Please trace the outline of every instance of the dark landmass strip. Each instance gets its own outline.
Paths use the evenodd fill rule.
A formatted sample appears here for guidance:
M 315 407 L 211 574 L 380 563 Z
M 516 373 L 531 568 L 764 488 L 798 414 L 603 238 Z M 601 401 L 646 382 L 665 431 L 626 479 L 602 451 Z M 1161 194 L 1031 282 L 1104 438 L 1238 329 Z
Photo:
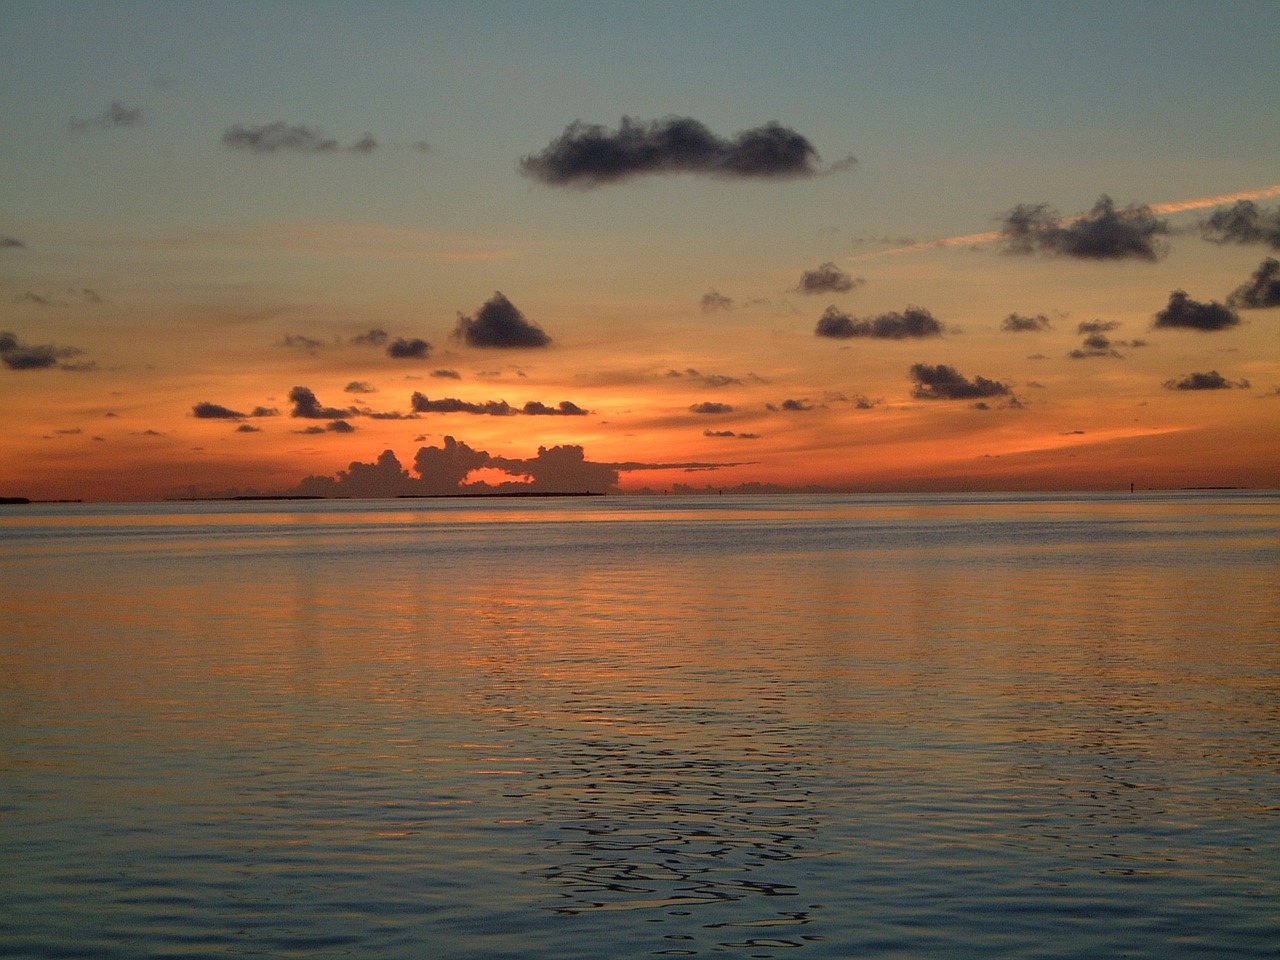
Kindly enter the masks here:
M 510 492 L 469 492 L 446 494 L 403 494 L 397 495 L 396 499 L 441 499 L 474 498 L 528 498 L 587 497 L 604 496 L 604 493 L 588 491 L 577 492 L 541 491 L 512 491 Z
M 31 503 L 30 499 L 25 497 L 0 497 L 0 505 L 19 505 Z

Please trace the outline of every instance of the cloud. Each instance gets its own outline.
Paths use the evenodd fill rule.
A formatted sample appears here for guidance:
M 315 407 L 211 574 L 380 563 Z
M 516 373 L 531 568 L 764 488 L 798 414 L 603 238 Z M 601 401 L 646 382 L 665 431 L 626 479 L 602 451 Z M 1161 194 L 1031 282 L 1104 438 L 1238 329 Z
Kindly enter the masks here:
M 372 328 L 368 332 L 357 335 L 351 338 L 352 345 L 361 346 L 369 346 L 378 347 L 383 345 L 389 340 L 389 335 L 386 331 L 379 328 Z
M 788 399 L 783 401 L 780 405 L 775 405 L 771 403 L 766 405 L 768 409 L 777 412 L 803 412 L 815 409 L 814 405 L 806 400 L 792 399 Z
M 760 439 L 760 435 L 755 433 L 743 432 L 737 432 L 730 430 L 723 430 L 719 431 L 709 430 L 704 430 L 703 435 L 709 438 L 730 438 L 750 440 L 756 439 Z
M 356 431 L 356 427 L 341 418 L 330 422 L 324 426 L 313 426 L 294 432 L 305 435 L 317 435 L 329 432 L 342 433 L 352 433 Z
M 687 378 L 693 379 L 706 386 L 716 388 L 742 384 L 742 380 L 736 377 L 720 374 L 705 374 L 693 368 L 687 368 L 682 371 L 674 369 L 668 371 L 665 376 L 672 379 Z
M 1071 359 L 1084 359 L 1102 357 L 1113 357 L 1118 358 L 1122 356 L 1114 348 L 1110 339 L 1101 333 L 1094 333 L 1085 338 L 1081 347 L 1071 351 L 1068 355 Z
M 1280 251 L 1280 207 L 1269 210 L 1260 208 L 1250 200 L 1241 200 L 1231 207 L 1214 213 L 1201 226 L 1202 235 L 1205 239 L 1218 244 L 1265 244 Z
M 402 338 L 397 338 L 387 345 L 387 355 L 393 359 L 426 359 L 429 355 L 432 348 L 428 342 L 419 338 L 408 339 Z
M 833 262 L 827 262 L 814 269 L 803 272 L 796 290 L 803 294 L 836 293 L 849 292 L 866 282 L 861 278 L 855 278 L 840 268 Z
M 229 408 L 224 405 L 205 401 L 197 403 L 192 407 L 192 415 L 198 419 L 244 420 L 250 418 L 277 416 L 280 412 L 275 408 L 268 408 L 261 406 L 256 406 L 249 414 Z
M 910 375 L 916 382 L 911 395 L 918 399 L 952 400 L 961 399 L 977 399 L 1001 396 L 1011 396 L 1010 386 L 978 375 L 971 380 L 962 375 L 954 368 L 946 364 L 934 365 L 915 363 L 910 369 Z
M 12 370 L 37 370 L 58 367 L 64 370 L 84 371 L 94 369 L 94 364 L 70 364 L 62 362 L 83 354 L 81 349 L 68 346 L 57 346 L 53 344 L 33 345 L 24 344 L 16 334 L 6 331 L 0 333 L 0 359 L 6 367 Z
M 708 401 L 689 406 L 689 411 L 696 414 L 707 414 L 711 415 L 718 414 L 730 413 L 734 411 L 733 406 L 727 403 L 713 402 Z
M 1051 324 L 1048 318 L 1042 314 L 1034 317 L 1022 315 L 1015 313 L 1011 313 L 1001 322 L 1001 329 L 1006 332 L 1018 332 L 1047 331 L 1051 329 Z
M 0 236 L 0 249 L 25 249 L 26 245 L 22 240 L 9 236 Z
M 313 355 L 325 345 L 322 341 L 301 335 L 285 334 L 276 345 L 280 347 L 303 350 Z
M 554 416 L 587 416 L 590 411 L 584 409 L 569 401 L 561 401 L 557 406 L 552 407 L 537 401 L 528 401 L 520 411 L 525 415 Z
M 349 147 L 341 148 L 336 140 L 325 136 L 319 129 L 302 125 L 291 125 L 279 121 L 256 126 L 237 124 L 227 128 L 221 139 L 222 143 L 230 148 L 258 154 L 272 154 L 280 152 L 288 152 L 314 154 L 328 154 L 340 152 L 351 152 L 368 155 L 377 147 L 377 142 L 368 133 Z
M 524 175 L 548 185 L 594 187 L 642 175 L 684 173 L 704 174 L 731 179 L 777 179 L 811 177 L 819 173 L 819 156 L 811 142 L 798 133 L 775 122 L 742 131 L 730 139 L 716 136 L 702 123 L 689 117 L 671 117 L 643 122 L 624 116 L 617 131 L 575 120 L 540 153 L 521 157 L 518 170 Z M 839 165 L 842 170 L 853 163 L 851 159 Z
M 1192 299 L 1183 290 L 1176 290 L 1171 293 L 1168 305 L 1154 316 L 1153 328 L 1181 328 L 1208 331 L 1224 330 L 1239 324 L 1239 316 L 1231 308 L 1216 302 L 1203 303 Z
M 313 391 L 303 386 L 295 386 L 290 390 L 289 399 L 294 405 L 290 415 L 296 418 L 338 420 L 344 417 L 358 415 L 359 411 L 355 407 L 343 408 L 322 407 Z
M 713 289 L 702 296 L 700 303 L 702 312 L 709 313 L 732 309 L 734 302 L 732 298 L 721 294 L 717 291 Z
M 237 426 L 235 432 L 248 433 L 261 432 L 261 428 L 245 423 Z
M 472 317 L 459 314 L 453 337 L 464 340 L 469 346 L 503 348 L 529 348 L 544 347 L 551 343 L 551 338 L 536 324 L 532 322 L 500 292 L 496 292 Z
M 451 436 L 445 436 L 443 447 L 423 447 L 418 450 L 414 462 L 415 470 L 421 479 L 421 484 L 427 493 L 456 493 L 468 474 L 489 465 L 491 457 L 487 452 L 475 450 L 464 442 L 458 442 Z
M 1274 258 L 1266 258 L 1259 266 L 1249 281 L 1232 292 L 1227 299 L 1228 306 L 1240 309 L 1260 309 L 1280 306 L 1280 261 Z
M 1248 380 L 1229 381 L 1215 370 L 1206 373 L 1200 372 L 1191 373 L 1179 378 L 1175 378 L 1165 381 L 1163 385 L 1167 389 L 1183 391 L 1213 390 L 1235 388 L 1246 389 L 1250 387 Z
M 848 339 L 858 337 L 901 340 L 911 338 L 925 338 L 943 335 L 943 325 L 927 310 L 909 305 L 903 313 L 891 312 L 868 318 L 856 318 L 839 310 L 834 306 L 829 306 L 816 324 L 815 335 L 836 339 Z
M 142 109 L 127 107 L 117 101 L 113 101 L 100 113 L 86 120 L 72 120 L 69 125 L 71 131 L 80 132 L 95 130 L 105 130 L 135 127 L 142 124 Z
M 430 376 L 434 378 L 441 378 L 457 380 L 462 380 L 461 374 L 458 371 L 450 369 L 438 369 L 431 372 Z
M 479 403 L 471 402 L 455 398 L 445 398 L 432 400 L 419 392 L 413 392 L 411 399 L 412 411 L 419 413 L 464 413 L 493 416 L 515 416 L 519 412 L 504 400 Z
M 1121 324 L 1117 321 L 1093 320 L 1091 321 L 1083 321 L 1078 324 L 1077 331 L 1080 335 L 1089 334 L 1099 334 L 1109 332 L 1118 328 Z
M 243 420 L 247 418 L 247 414 L 233 410 L 225 406 L 210 402 L 199 402 L 192 407 L 192 415 L 199 419 L 210 419 Z
M 1157 238 L 1169 232 L 1168 224 L 1156 218 L 1148 206 L 1138 205 L 1117 209 L 1110 197 L 1103 194 L 1088 214 L 1064 220 L 1047 204 L 1023 204 L 1015 207 L 1002 217 L 1000 235 L 1007 253 L 1056 255 L 1089 260 L 1117 260 L 1134 259 L 1154 261 L 1164 254 L 1166 248 Z
M 363 381 L 350 381 L 344 389 L 344 392 L 355 394 L 371 394 L 377 392 L 376 388 L 367 382 Z

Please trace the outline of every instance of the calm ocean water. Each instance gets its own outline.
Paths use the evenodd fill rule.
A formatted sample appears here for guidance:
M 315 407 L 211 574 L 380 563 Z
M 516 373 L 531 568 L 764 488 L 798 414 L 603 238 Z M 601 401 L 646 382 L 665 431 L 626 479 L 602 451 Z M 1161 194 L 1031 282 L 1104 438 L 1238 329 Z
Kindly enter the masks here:
M 1280 957 L 1280 494 L 1199 494 L 262 502 L 0 507 L 0 956 L 15 957 L 607 958 L 612 957 L 1143 958 Z

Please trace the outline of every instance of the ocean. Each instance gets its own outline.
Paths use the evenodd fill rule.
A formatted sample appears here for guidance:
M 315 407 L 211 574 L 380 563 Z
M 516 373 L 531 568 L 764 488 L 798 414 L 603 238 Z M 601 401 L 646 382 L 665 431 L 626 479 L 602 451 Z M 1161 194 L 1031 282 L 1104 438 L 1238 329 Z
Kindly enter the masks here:
M 0 507 L 0 954 L 6 957 L 531 958 L 1207 958 L 1280 956 L 1280 493 L 1240 491 L 1105 494 L 591 498 L 36 504 Z

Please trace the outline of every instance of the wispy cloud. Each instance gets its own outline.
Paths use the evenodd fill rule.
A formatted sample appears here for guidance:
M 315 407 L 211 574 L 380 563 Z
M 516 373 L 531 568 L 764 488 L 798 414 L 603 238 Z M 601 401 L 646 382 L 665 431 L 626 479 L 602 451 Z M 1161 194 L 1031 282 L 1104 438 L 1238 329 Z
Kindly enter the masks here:
M 81 132 L 96 130 L 108 130 L 140 126 L 143 121 L 143 114 L 141 109 L 126 106 L 117 101 L 113 101 L 100 113 L 87 119 L 73 119 L 68 126 L 72 131 Z
M 337 140 L 327 136 L 318 128 L 302 125 L 291 125 L 281 121 L 258 125 L 235 124 L 225 130 L 221 139 L 222 143 L 232 149 L 258 154 L 295 153 L 310 154 L 333 154 L 341 152 L 369 155 L 378 147 L 378 143 L 368 132 L 346 147 L 340 146 Z

